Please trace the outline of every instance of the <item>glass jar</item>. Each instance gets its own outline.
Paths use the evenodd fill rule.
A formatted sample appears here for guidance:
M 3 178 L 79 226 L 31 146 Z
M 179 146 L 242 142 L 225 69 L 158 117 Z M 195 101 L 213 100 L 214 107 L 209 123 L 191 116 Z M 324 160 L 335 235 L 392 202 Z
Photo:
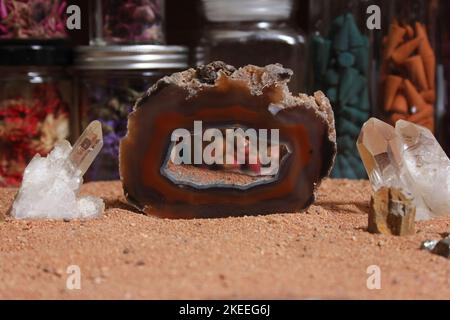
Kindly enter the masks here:
M 443 148 L 450 158 L 450 24 L 448 21 L 448 12 L 450 12 L 450 1 L 440 1 L 441 7 L 439 11 L 439 19 L 440 41 L 437 41 L 437 46 L 439 46 L 440 60 L 441 60 L 443 76 L 443 86 L 441 102 L 441 108 L 438 109 L 438 117 L 437 117 L 439 129 L 439 140 Z
M 208 22 L 203 32 L 197 51 L 196 63 L 199 65 L 219 60 L 238 67 L 250 64 L 262 66 L 269 64 L 278 63 L 293 70 L 294 74 L 289 84 L 290 89 L 295 93 L 304 92 L 304 78 L 306 62 L 306 46 L 304 34 L 301 30 L 295 30 L 289 21 L 293 10 L 293 0 L 230 0 L 226 1 L 216 0 L 203 0 L 203 9 Z
M 137 99 L 152 85 L 162 77 L 188 68 L 188 51 L 186 47 L 174 46 L 141 45 L 143 46 L 99 46 L 78 47 L 76 61 L 76 79 L 78 115 L 77 121 L 79 128 L 76 132 L 81 132 L 91 121 L 98 120 L 102 123 L 104 143 L 99 155 L 85 176 L 85 180 L 119 180 L 118 153 L 120 140 L 127 132 L 127 117 Z
M 313 29 L 310 41 L 311 45 L 310 57 L 309 87 L 311 92 L 318 90 L 323 91 L 329 99 L 334 111 L 336 124 L 338 152 L 331 176 L 335 178 L 361 179 L 367 177 L 365 170 L 356 147 L 356 142 L 363 123 L 369 118 L 371 110 L 370 87 L 371 36 L 365 24 L 366 10 L 369 3 L 363 0 L 335 0 L 331 1 L 323 0 L 310 1 L 311 18 L 316 19 L 309 24 Z
M 389 18 L 388 25 L 383 28 L 384 34 L 382 40 L 379 64 L 379 78 L 376 115 L 394 126 L 398 119 L 407 120 L 428 128 L 434 133 L 435 129 L 436 104 L 438 96 L 438 83 L 436 74 L 435 34 L 436 10 L 432 10 L 432 5 L 436 5 L 436 1 L 418 0 L 385 0 L 383 4 L 383 13 Z
M 47 155 L 58 141 L 68 138 L 70 133 L 69 120 L 71 110 L 72 88 L 71 78 L 65 71 L 64 65 L 69 64 L 70 51 L 68 49 L 40 46 L 21 46 L 5 45 L 0 48 L 0 98 L 0 187 L 8 186 L 15 187 L 20 185 L 24 169 L 33 156 L 38 153 L 43 156 Z
M 90 22 L 91 30 L 90 43 L 93 45 L 135 44 L 163 44 L 165 40 L 164 29 L 164 0 L 130 0 L 126 1 L 120 0 L 94 0 L 90 2 Z
M 0 0 L 0 40 L 9 40 L 13 39 L 20 40 L 36 40 L 63 39 L 68 37 L 66 29 L 66 1 L 60 0 Z

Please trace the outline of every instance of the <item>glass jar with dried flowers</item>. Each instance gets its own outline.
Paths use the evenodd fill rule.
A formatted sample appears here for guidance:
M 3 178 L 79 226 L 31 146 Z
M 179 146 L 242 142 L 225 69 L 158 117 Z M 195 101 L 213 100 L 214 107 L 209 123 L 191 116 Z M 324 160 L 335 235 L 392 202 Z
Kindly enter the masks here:
M 63 39 L 68 37 L 66 26 L 66 10 L 67 2 L 63 0 L 0 0 L 0 40 L 9 40 L 13 39 L 20 40 L 27 40 L 31 39 L 36 40 Z
M 67 48 L 50 47 L 42 45 L 25 46 L 9 45 L 1 45 L 0 50 L 0 100 L 0 186 L 18 186 L 21 181 L 23 172 L 27 164 L 35 154 L 46 155 L 53 147 L 56 142 L 69 137 L 70 131 L 69 123 L 70 105 L 72 97 L 72 84 L 71 79 L 65 72 L 63 66 L 70 64 L 70 52 Z
M 94 46 L 78 47 L 76 54 L 76 84 L 77 92 L 76 96 L 80 129 L 84 129 L 92 120 L 99 120 L 103 125 L 104 145 L 99 155 L 85 176 L 86 180 L 112 180 L 119 179 L 118 160 L 118 152 L 120 139 L 126 134 L 127 126 L 127 117 L 137 99 L 153 84 L 161 77 L 188 68 L 188 52 L 187 48 L 179 46 L 135 45 L 133 46 Z
M 94 0 L 90 2 L 90 15 L 91 37 L 90 42 L 95 45 L 116 44 L 160 44 L 164 43 L 164 0 Z

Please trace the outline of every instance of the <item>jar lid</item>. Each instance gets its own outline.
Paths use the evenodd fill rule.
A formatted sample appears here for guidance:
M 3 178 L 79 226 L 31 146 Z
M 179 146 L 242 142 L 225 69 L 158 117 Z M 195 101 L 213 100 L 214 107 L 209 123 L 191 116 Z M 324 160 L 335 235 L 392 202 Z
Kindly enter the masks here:
M 80 69 L 104 70 L 109 69 L 113 70 L 146 69 L 184 69 L 188 68 L 188 48 L 183 46 L 147 45 L 130 45 L 126 46 L 120 45 L 112 46 L 85 46 L 77 47 L 75 51 L 75 66 Z
M 237 21 L 259 21 L 257 20 L 274 21 L 287 19 L 290 17 L 293 7 L 293 0 L 229 0 L 225 1 L 221 0 L 202 0 L 206 16 L 208 20 L 214 22 Z
M 5 66 L 66 66 L 71 64 L 73 60 L 72 49 L 70 45 L 65 41 L 0 41 L 0 65 Z

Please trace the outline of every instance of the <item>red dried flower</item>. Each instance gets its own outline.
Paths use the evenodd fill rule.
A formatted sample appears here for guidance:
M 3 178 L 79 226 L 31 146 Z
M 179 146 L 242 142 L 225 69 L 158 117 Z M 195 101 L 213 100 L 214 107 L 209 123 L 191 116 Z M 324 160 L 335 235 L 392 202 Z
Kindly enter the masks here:
M 45 39 L 58 38 L 65 38 L 67 34 L 65 27 L 66 16 L 65 12 L 66 2 L 58 0 L 0 0 L 0 39 L 25 38 Z
M 59 92 L 56 86 L 49 84 L 39 84 L 34 87 L 31 99 L 25 99 L 21 97 L 0 102 L 0 186 L 10 185 L 15 186 L 21 182 L 22 173 L 27 164 L 37 152 L 44 156 L 50 151 L 56 141 L 66 138 L 68 127 L 68 107 L 62 100 Z

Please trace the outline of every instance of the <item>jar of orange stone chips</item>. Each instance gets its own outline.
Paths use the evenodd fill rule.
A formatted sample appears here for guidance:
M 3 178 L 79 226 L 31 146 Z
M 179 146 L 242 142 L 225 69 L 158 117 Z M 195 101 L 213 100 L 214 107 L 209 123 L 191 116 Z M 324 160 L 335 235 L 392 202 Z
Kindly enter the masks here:
M 433 25 L 435 17 L 428 15 L 434 10 L 429 10 L 431 5 L 435 5 L 437 1 L 415 0 L 387 1 L 382 11 L 388 9 L 389 13 L 383 12 L 389 19 L 388 25 L 381 26 L 386 33 L 382 41 L 380 58 L 379 97 L 378 103 L 380 116 L 384 118 L 394 126 L 397 120 L 404 119 L 426 127 L 434 133 L 435 127 L 435 106 L 437 93 L 436 88 L 436 57 L 434 47 L 434 30 Z

